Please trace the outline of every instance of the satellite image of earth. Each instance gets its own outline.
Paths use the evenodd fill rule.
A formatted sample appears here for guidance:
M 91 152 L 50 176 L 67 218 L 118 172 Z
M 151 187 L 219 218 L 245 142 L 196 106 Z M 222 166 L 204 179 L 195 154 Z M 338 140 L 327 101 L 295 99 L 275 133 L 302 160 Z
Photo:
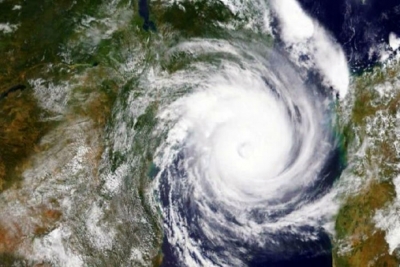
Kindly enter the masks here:
M 120 267 L 389 267 L 400 266 L 400 0 L 58 0 L 0 0 L 0 267 L 84 267 L 89 266 Z

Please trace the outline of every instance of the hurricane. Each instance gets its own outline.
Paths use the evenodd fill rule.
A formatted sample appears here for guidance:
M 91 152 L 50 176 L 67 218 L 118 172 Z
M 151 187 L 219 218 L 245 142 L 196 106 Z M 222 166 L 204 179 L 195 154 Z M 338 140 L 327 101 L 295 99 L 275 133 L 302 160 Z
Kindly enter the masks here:
M 308 257 L 324 253 L 327 244 L 323 228 L 331 216 L 329 204 L 332 200 L 331 188 L 333 184 L 338 147 L 334 132 L 333 96 L 318 84 L 319 79 L 305 79 L 299 74 L 300 70 L 286 58 L 284 52 L 271 46 L 268 41 L 244 42 L 239 38 L 234 42 L 212 39 L 195 39 L 181 43 L 168 51 L 166 61 L 171 60 L 177 55 L 189 55 L 194 58 L 207 60 L 194 60 L 182 69 L 166 76 L 157 78 L 154 83 L 162 87 L 173 88 L 173 99 L 164 104 L 157 115 L 158 125 L 154 133 L 162 138 L 154 160 L 158 170 L 154 183 L 155 201 L 159 206 L 163 216 L 166 240 L 170 247 L 170 261 L 166 266 L 249 266 L 301 256 Z M 300 253 L 299 246 L 308 247 Z
M 384 255 L 369 243 L 385 244 L 385 235 L 370 239 L 380 229 L 390 234 L 397 221 L 382 219 L 388 217 L 384 200 L 378 208 L 375 196 L 389 199 L 394 193 L 387 182 L 373 191 L 360 190 L 371 181 L 357 176 L 377 176 L 382 164 L 399 166 L 388 157 L 398 155 L 386 145 L 395 143 L 396 105 L 387 99 L 390 120 L 367 117 L 380 110 L 373 98 L 379 93 L 384 100 L 385 89 L 367 91 L 373 78 L 383 83 L 380 73 L 367 76 L 351 68 L 352 61 L 365 55 L 351 55 L 360 49 L 340 37 L 342 32 L 351 37 L 354 19 L 350 13 L 345 17 L 347 31 L 330 26 L 330 4 L 324 1 L 288 0 L 250 0 L 73 1 L 69 3 L 35 5 L 0 0 L 8 19 L 0 22 L 0 36 L 6 40 L 0 49 L 6 55 L 0 91 L 0 111 L 4 131 L 0 131 L 0 212 L 0 265 L 33 266 L 235 267 L 315 267 L 345 265 L 344 256 L 354 249 L 355 253 L 347 262 L 362 265 Z M 378 135 L 390 135 L 392 139 L 378 139 L 383 144 L 370 151 L 372 130 Z M 391 50 L 400 48 L 400 34 L 389 34 Z M 396 249 L 397 240 L 390 238 L 390 254 Z M 367 199 L 380 212 L 372 215 Z M 369 164 L 353 163 L 365 156 Z M 379 222 L 377 229 L 367 216 Z M 392 126 L 390 132 L 379 124 Z M 363 45 L 365 52 L 373 50 Z

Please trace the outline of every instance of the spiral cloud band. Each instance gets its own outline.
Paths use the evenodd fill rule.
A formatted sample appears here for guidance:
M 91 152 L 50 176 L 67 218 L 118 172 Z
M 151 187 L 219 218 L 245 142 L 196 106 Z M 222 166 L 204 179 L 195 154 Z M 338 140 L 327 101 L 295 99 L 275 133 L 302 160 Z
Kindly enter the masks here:
M 166 238 L 174 248 L 173 254 L 179 264 L 185 266 L 238 266 L 249 265 L 257 251 L 274 254 L 284 251 L 283 244 L 292 238 L 305 240 L 319 238 L 313 230 L 304 231 L 304 226 L 318 227 L 324 216 L 323 211 L 310 215 L 307 210 L 322 198 L 325 190 L 314 190 L 321 187 L 320 180 L 324 166 L 335 147 L 330 127 L 329 107 L 323 105 L 325 97 L 313 85 L 304 83 L 294 68 L 283 56 L 266 45 L 230 44 L 223 41 L 207 40 L 194 40 L 179 45 L 170 51 L 171 56 L 176 53 L 187 53 L 196 58 L 206 54 L 215 60 L 209 61 L 196 61 L 186 68 L 169 75 L 157 83 L 173 87 L 176 92 L 175 100 L 165 106 L 159 114 L 159 131 L 165 131 L 166 140 L 158 149 L 156 163 L 160 170 L 155 182 L 165 221 Z

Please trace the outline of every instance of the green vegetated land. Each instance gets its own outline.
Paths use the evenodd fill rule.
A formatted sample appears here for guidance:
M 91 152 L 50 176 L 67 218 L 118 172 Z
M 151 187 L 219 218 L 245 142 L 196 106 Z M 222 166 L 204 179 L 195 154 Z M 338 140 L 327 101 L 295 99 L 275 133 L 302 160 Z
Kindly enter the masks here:
M 61 125 L 71 123 L 78 117 L 90 120 L 95 131 L 99 132 L 104 141 L 109 130 L 113 127 L 112 117 L 118 95 L 123 103 L 131 92 L 136 90 L 131 77 L 136 70 L 132 70 L 132 74 L 121 73 L 119 68 L 139 45 L 144 47 L 153 33 L 142 30 L 143 21 L 137 12 L 125 12 L 119 17 L 119 11 L 109 15 L 105 1 L 44 1 L 40 3 L 12 1 L 0 2 L 0 23 L 5 22 L 19 26 L 14 32 L 6 33 L 0 32 L 0 54 L 7 56 L 0 57 L 0 193 L 6 190 L 18 190 L 23 171 L 30 168 L 32 156 L 48 149 L 48 145 L 41 145 L 41 138 Z M 26 230 L 25 221 L 4 225 L 0 221 L 0 266 L 15 264 L 26 266 L 38 264 L 42 266 L 51 266 L 50 262 L 34 263 L 26 260 L 17 250 L 28 236 L 32 239 L 49 234 L 63 219 L 63 211 L 55 198 L 54 203 L 46 203 L 32 212 L 27 220 L 34 219 L 36 223 L 35 228 Z M 143 202 L 145 202 L 145 188 L 152 162 L 152 155 L 146 141 L 153 126 L 156 109 L 156 103 L 143 115 L 139 117 L 136 125 L 131 126 L 144 134 L 135 144 L 135 149 L 147 155 L 138 168 L 142 180 L 138 189 Z M 62 114 L 44 109 L 40 103 L 49 99 L 38 99 L 31 81 L 39 78 L 43 80 L 43 90 L 53 90 L 56 85 L 71 85 L 67 89 L 70 96 L 65 104 L 68 110 Z M 157 234 L 148 233 L 147 239 L 154 239 L 154 246 L 158 251 L 162 241 L 162 234 L 156 217 L 154 217 L 148 203 L 144 203 L 148 218 Z M 80 22 L 89 17 L 112 20 L 121 24 L 108 37 L 102 38 L 101 34 L 108 31 L 107 25 L 89 19 L 91 25 L 81 26 Z M 98 179 L 98 166 L 105 149 L 106 141 L 99 147 L 92 147 L 91 160 L 98 163 L 93 170 L 93 178 Z M 107 258 L 109 262 L 118 262 L 117 247 L 114 252 L 106 251 L 104 255 L 92 262 L 100 262 Z M 132 230 L 133 225 L 127 225 L 121 232 L 129 234 L 124 239 L 128 238 L 132 235 L 130 242 L 137 237 L 136 229 Z M 118 5 L 138 11 L 137 1 L 132 2 L 123 0 Z M 147 262 L 153 261 L 156 266 L 162 260 L 161 255 L 157 255 L 154 259 L 144 257 Z M 80 33 L 85 26 L 89 30 L 94 29 L 94 36 L 88 36 L 84 33 Z M 118 155 L 111 155 L 112 164 L 118 165 Z M 129 254 L 129 246 L 121 242 L 121 246 Z M 145 93 L 145 89 L 136 91 L 138 95 Z M 12 10 L 16 4 L 21 5 L 20 9 Z M 108 144 L 112 144 L 113 140 L 108 140 Z M 117 18 L 109 18 L 113 14 Z M 132 224 L 127 219 L 126 224 Z M 92 37 L 96 43 L 92 44 Z M 144 60 L 149 60 L 146 55 Z M 130 260 L 128 255 L 125 260 Z
M 204 0 L 198 1 L 190 1 L 186 0 L 179 3 L 175 3 L 168 7 L 162 7 L 162 1 L 158 1 L 152 2 L 152 6 L 155 11 L 155 15 L 158 25 L 162 25 L 165 24 L 171 27 L 171 29 L 179 31 L 182 37 L 209 37 L 217 35 L 221 29 L 218 25 L 218 23 L 226 23 L 235 18 L 234 14 L 220 1 L 208 1 Z
M 48 69 L 49 64 L 61 66 L 62 62 L 60 55 L 61 47 L 72 36 L 76 20 L 85 14 L 91 14 L 101 1 L 82 1 L 78 4 L 71 0 L 53 1 L 46 0 L 39 3 L 34 2 L 6 1 L 0 3 L 0 23 L 7 23 L 18 26 L 14 32 L 8 33 L 0 32 L 0 86 L 0 147 L 0 191 L 12 186 L 14 181 L 18 181 L 24 160 L 31 154 L 39 149 L 37 144 L 40 138 L 51 129 L 53 123 L 46 121 L 45 118 L 52 115 L 42 109 L 33 94 L 28 80 L 38 78 L 50 78 L 56 80 L 68 79 L 69 75 L 58 67 Z M 80 59 L 86 63 L 93 63 L 82 55 Z M 13 10 L 14 5 L 20 5 L 20 9 Z
M 400 262 L 397 253 L 389 254 L 389 248 L 385 238 L 385 232 L 376 228 L 373 217 L 378 209 L 383 209 L 393 201 L 396 196 L 393 180 L 398 174 L 397 166 L 399 162 L 399 156 L 394 145 L 396 141 L 396 114 L 400 106 L 400 89 L 398 81 L 400 77 L 400 65 L 384 68 L 378 67 L 355 78 L 355 85 L 353 95 L 355 101 L 350 113 L 348 122 L 343 129 L 348 152 L 355 155 L 349 155 L 349 173 L 356 178 L 361 180 L 362 184 L 357 192 L 348 195 L 340 210 L 336 220 L 335 230 L 337 235 L 334 241 L 334 266 L 339 267 L 351 267 L 366 266 L 387 267 L 398 266 Z M 379 88 L 387 88 L 388 92 L 384 94 L 379 92 Z M 356 156 L 355 151 L 362 154 Z
M 30 156 L 48 148 L 40 145 L 41 138 L 63 121 L 68 121 L 70 116 L 82 116 L 87 117 L 93 121 L 94 127 L 103 128 L 110 115 L 117 88 L 116 83 L 110 80 L 109 72 L 101 67 L 97 61 L 105 56 L 99 52 L 88 54 L 76 52 L 72 55 L 78 64 L 70 65 L 64 61 L 60 54 L 68 41 L 74 38 L 76 22 L 84 16 L 94 14 L 102 1 L 74 1 L 70 0 L 52 1 L 47 0 L 38 2 L 9 0 L 0 2 L 0 23 L 9 23 L 9 25 L 17 25 L 17 29 L 10 33 L 0 31 L 0 99 L 0 192 L 17 189 L 22 178 L 22 172 L 30 166 Z M 70 113 L 56 120 L 51 118 L 61 115 L 44 109 L 35 95 L 30 81 L 39 78 L 51 80 L 55 84 L 64 81 L 69 81 L 75 74 L 84 72 L 90 69 L 91 73 L 84 80 L 80 82 L 81 86 L 73 90 L 79 91 L 80 102 L 73 99 L 69 102 Z M 14 224 L 10 227 L 0 223 L 0 266 L 10 266 L 14 263 L 29 266 L 28 262 L 21 257 L 15 254 L 22 241 L 27 238 L 23 228 L 25 223 L 21 220 L 20 225 Z M 33 213 L 38 224 L 29 235 L 40 236 L 49 232 L 62 217 L 62 212 L 56 204 L 48 203 Z M 99 149 L 94 157 L 99 160 L 103 149 Z M 20 5 L 20 9 L 13 10 L 14 5 Z M 53 90 L 48 85 L 44 90 Z

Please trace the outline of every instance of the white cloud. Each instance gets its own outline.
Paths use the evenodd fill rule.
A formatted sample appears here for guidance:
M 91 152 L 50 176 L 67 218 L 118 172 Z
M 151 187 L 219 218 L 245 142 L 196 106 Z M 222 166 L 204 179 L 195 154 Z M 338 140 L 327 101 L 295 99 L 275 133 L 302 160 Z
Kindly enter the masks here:
M 387 243 L 389 246 L 389 253 L 392 254 L 396 248 L 400 246 L 400 219 L 399 215 L 400 207 L 400 199 L 397 198 L 394 204 L 389 207 L 390 208 L 379 210 L 377 211 L 374 217 L 374 222 L 375 220 L 376 227 L 386 232 L 385 238 Z M 397 196 L 400 196 L 400 177 L 397 177 L 394 181 Z
M 392 32 L 391 34 L 390 32 L 389 39 L 389 43 L 390 47 L 394 50 L 397 50 L 400 46 L 400 37 L 396 35 L 396 34 Z
M 40 255 L 41 259 L 49 261 L 57 266 L 72 267 L 76 267 L 83 266 L 83 262 L 81 258 L 65 245 L 64 242 L 68 239 L 71 234 L 69 231 L 61 227 L 57 228 L 47 235 L 42 239 L 36 239 L 34 242 L 34 250 L 36 255 Z
M 9 33 L 11 33 L 17 30 L 18 29 L 18 25 L 14 25 L 7 22 L 8 23 L 0 23 L 0 32 L 2 32 L 6 34 Z
M 293 0 L 271 0 L 271 6 L 279 21 L 280 25 L 281 37 L 284 42 L 291 52 L 293 59 L 296 63 L 301 55 L 306 55 L 314 62 L 313 66 L 320 71 L 324 78 L 326 85 L 331 86 L 338 91 L 341 97 L 344 97 L 347 93 L 349 85 L 349 71 L 346 58 L 342 48 L 325 29 L 303 11 L 297 1 Z

